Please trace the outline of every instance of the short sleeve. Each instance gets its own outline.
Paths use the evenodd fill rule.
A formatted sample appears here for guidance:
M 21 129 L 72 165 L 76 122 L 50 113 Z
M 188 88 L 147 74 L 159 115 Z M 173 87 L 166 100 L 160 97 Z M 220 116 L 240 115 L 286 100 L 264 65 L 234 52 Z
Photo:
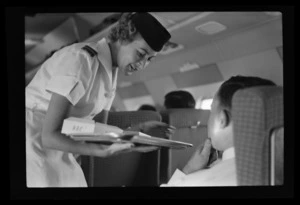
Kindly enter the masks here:
M 52 69 L 52 75 L 50 79 L 46 85 L 46 91 L 56 93 L 61 95 L 67 98 L 72 104 L 72 105 L 76 105 L 78 102 L 84 95 L 89 85 L 89 81 L 92 75 L 92 71 L 89 65 L 88 59 L 86 56 L 79 52 L 78 53 L 70 51 L 63 51 L 58 54 L 52 58 L 50 62 L 48 62 L 49 69 Z

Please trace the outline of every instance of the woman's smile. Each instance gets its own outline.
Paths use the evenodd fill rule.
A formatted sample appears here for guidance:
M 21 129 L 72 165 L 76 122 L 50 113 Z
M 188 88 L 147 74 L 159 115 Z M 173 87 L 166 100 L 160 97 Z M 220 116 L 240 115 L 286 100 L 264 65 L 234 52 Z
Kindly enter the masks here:
M 131 64 L 130 63 L 127 67 L 125 74 L 127 75 L 131 75 L 134 71 L 135 72 L 139 70 L 134 66 Z

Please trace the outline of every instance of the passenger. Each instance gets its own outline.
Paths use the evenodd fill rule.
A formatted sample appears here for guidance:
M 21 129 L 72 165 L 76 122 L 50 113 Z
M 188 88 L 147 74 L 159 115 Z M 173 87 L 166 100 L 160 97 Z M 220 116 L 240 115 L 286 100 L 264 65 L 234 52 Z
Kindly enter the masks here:
M 171 37 L 168 31 L 149 13 L 135 13 L 131 14 L 125 13 L 120 19 L 118 25 L 111 29 L 108 37 L 94 43 L 78 43 L 62 48 L 45 61 L 31 82 L 26 88 L 26 170 L 28 187 L 86 187 L 87 183 L 81 168 L 74 158 L 74 154 L 106 157 L 127 151 L 134 146 L 130 143 L 106 145 L 91 143 L 82 143 L 73 140 L 61 133 L 61 128 L 64 120 L 70 116 L 91 119 L 98 113 L 103 113 L 103 122 L 107 117 L 108 112 L 114 99 L 118 72 L 119 68 L 126 75 L 130 75 L 135 72 L 144 69 L 163 47 Z M 167 133 L 171 133 L 169 126 L 165 123 L 152 121 L 142 123 L 131 129 L 141 130 L 145 132 L 150 129 L 162 129 Z M 154 147 L 144 147 L 143 152 L 154 150 Z M 140 147 L 136 150 L 141 151 Z
M 195 100 L 191 93 L 190 93 L 187 91 L 180 90 L 178 91 L 172 91 L 166 94 L 165 96 L 164 105 L 166 109 L 181 108 L 195 108 L 195 104 L 196 104 Z
M 144 104 L 142 105 L 137 109 L 140 110 L 146 110 L 153 111 L 157 111 L 157 109 L 153 106 L 148 104 Z
M 235 153 L 233 141 L 234 134 L 233 131 L 233 124 L 231 114 L 232 98 L 235 92 L 241 89 L 257 86 L 276 86 L 272 81 L 257 77 L 235 76 L 224 82 L 219 89 L 214 98 L 211 108 L 210 116 L 208 122 L 208 138 L 203 145 L 199 146 L 182 171 L 176 170 L 167 185 L 163 184 L 162 186 L 237 186 L 235 164 Z M 213 146 L 216 150 L 224 152 L 221 159 L 216 161 L 208 167 L 207 166 L 211 148 Z

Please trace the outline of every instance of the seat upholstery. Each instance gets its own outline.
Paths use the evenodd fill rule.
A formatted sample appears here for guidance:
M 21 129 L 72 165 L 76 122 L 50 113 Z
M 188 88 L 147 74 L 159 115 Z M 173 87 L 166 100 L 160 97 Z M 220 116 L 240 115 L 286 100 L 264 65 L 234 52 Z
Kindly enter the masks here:
M 283 185 L 284 181 L 284 129 L 285 128 L 281 127 L 274 130 L 272 137 L 274 137 L 273 141 L 271 138 L 271 141 L 271 166 L 274 168 L 272 169 L 271 167 L 271 185 Z M 272 152 L 273 150 L 273 154 Z
M 261 87 L 256 87 L 240 90 L 235 93 L 232 100 L 232 114 L 234 134 L 234 142 L 236 157 L 237 177 L 238 185 L 270 185 L 270 169 L 271 171 L 270 162 L 271 156 L 270 143 L 270 139 L 273 132 L 284 127 L 283 102 L 283 88 L 278 86 L 263 86 Z M 283 143 L 281 143 L 281 149 L 283 149 Z M 283 141 L 277 140 L 279 142 Z
M 176 132 L 172 135 L 171 139 L 174 140 L 181 141 L 193 144 L 193 147 L 182 150 L 170 149 L 165 149 L 165 148 L 161 150 L 161 183 L 167 183 L 170 178 L 176 169 L 182 169 L 195 151 L 198 146 L 203 143 L 207 137 L 207 123 L 209 115 L 209 111 L 197 109 L 186 108 L 184 109 L 172 109 L 166 110 L 161 112 L 162 121 L 176 127 Z
M 90 186 L 99 187 L 126 186 L 158 186 L 159 180 L 159 161 L 160 151 L 159 150 L 146 153 L 132 152 L 106 158 L 94 157 L 85 157 L 85 162 L 83 165 L 84 169 L 83 169 Z M 117 126 L 123 129 L 125 129 L 133 125 L 138 123 L 152 120 L 161 121 L 161 117 L 158 112 L 150 111 L 124 111 L 120 112 L 110 112 L 108 117 L 107 124 Z

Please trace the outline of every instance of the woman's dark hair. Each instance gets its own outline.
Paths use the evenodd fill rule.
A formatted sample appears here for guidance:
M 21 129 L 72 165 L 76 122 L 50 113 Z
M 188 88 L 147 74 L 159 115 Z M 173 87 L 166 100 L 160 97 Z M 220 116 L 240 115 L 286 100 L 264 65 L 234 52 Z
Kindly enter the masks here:
M 119 40 L 122 42 L 126 41 L 128 42 L 132 42 L 137 33 L 138 33 L 136 28 L 135 27 L 131 22 L 131 20 L 133 13 L 123 13 L 119 20 L 118 21 L 117 25 L 110 30 L 108 37 L 112 42 L 115 42 Z
M 165 95 L 165 99 L 164 104 L 165 108 L 169 109 L 176 108 L 195 108 L 195 104 L 196 104 L 194 97 L 189 92 L 180 90 L 178 91 L 172 91 Z
M 229 122 L 231 117 L 232 98 L 235 92 L 241 89 L 243 89 L 258 86 L 275 86 L 277 85 L 273 82 L 269 80 L 258 77 L 247 76 L 243 76 L 237 75 L 239 76 L 234 76 L 229 79 L 222 84 L 219 89 L 217 93 L 217 97 L 219 101 L 219 105 L 225 112 L 227 118 L 227 122 Z
M 145 110 L 156 111 L 156 108 L 154 106 L 146 104 L 142 105 L 141 105 L 138 110 Z

